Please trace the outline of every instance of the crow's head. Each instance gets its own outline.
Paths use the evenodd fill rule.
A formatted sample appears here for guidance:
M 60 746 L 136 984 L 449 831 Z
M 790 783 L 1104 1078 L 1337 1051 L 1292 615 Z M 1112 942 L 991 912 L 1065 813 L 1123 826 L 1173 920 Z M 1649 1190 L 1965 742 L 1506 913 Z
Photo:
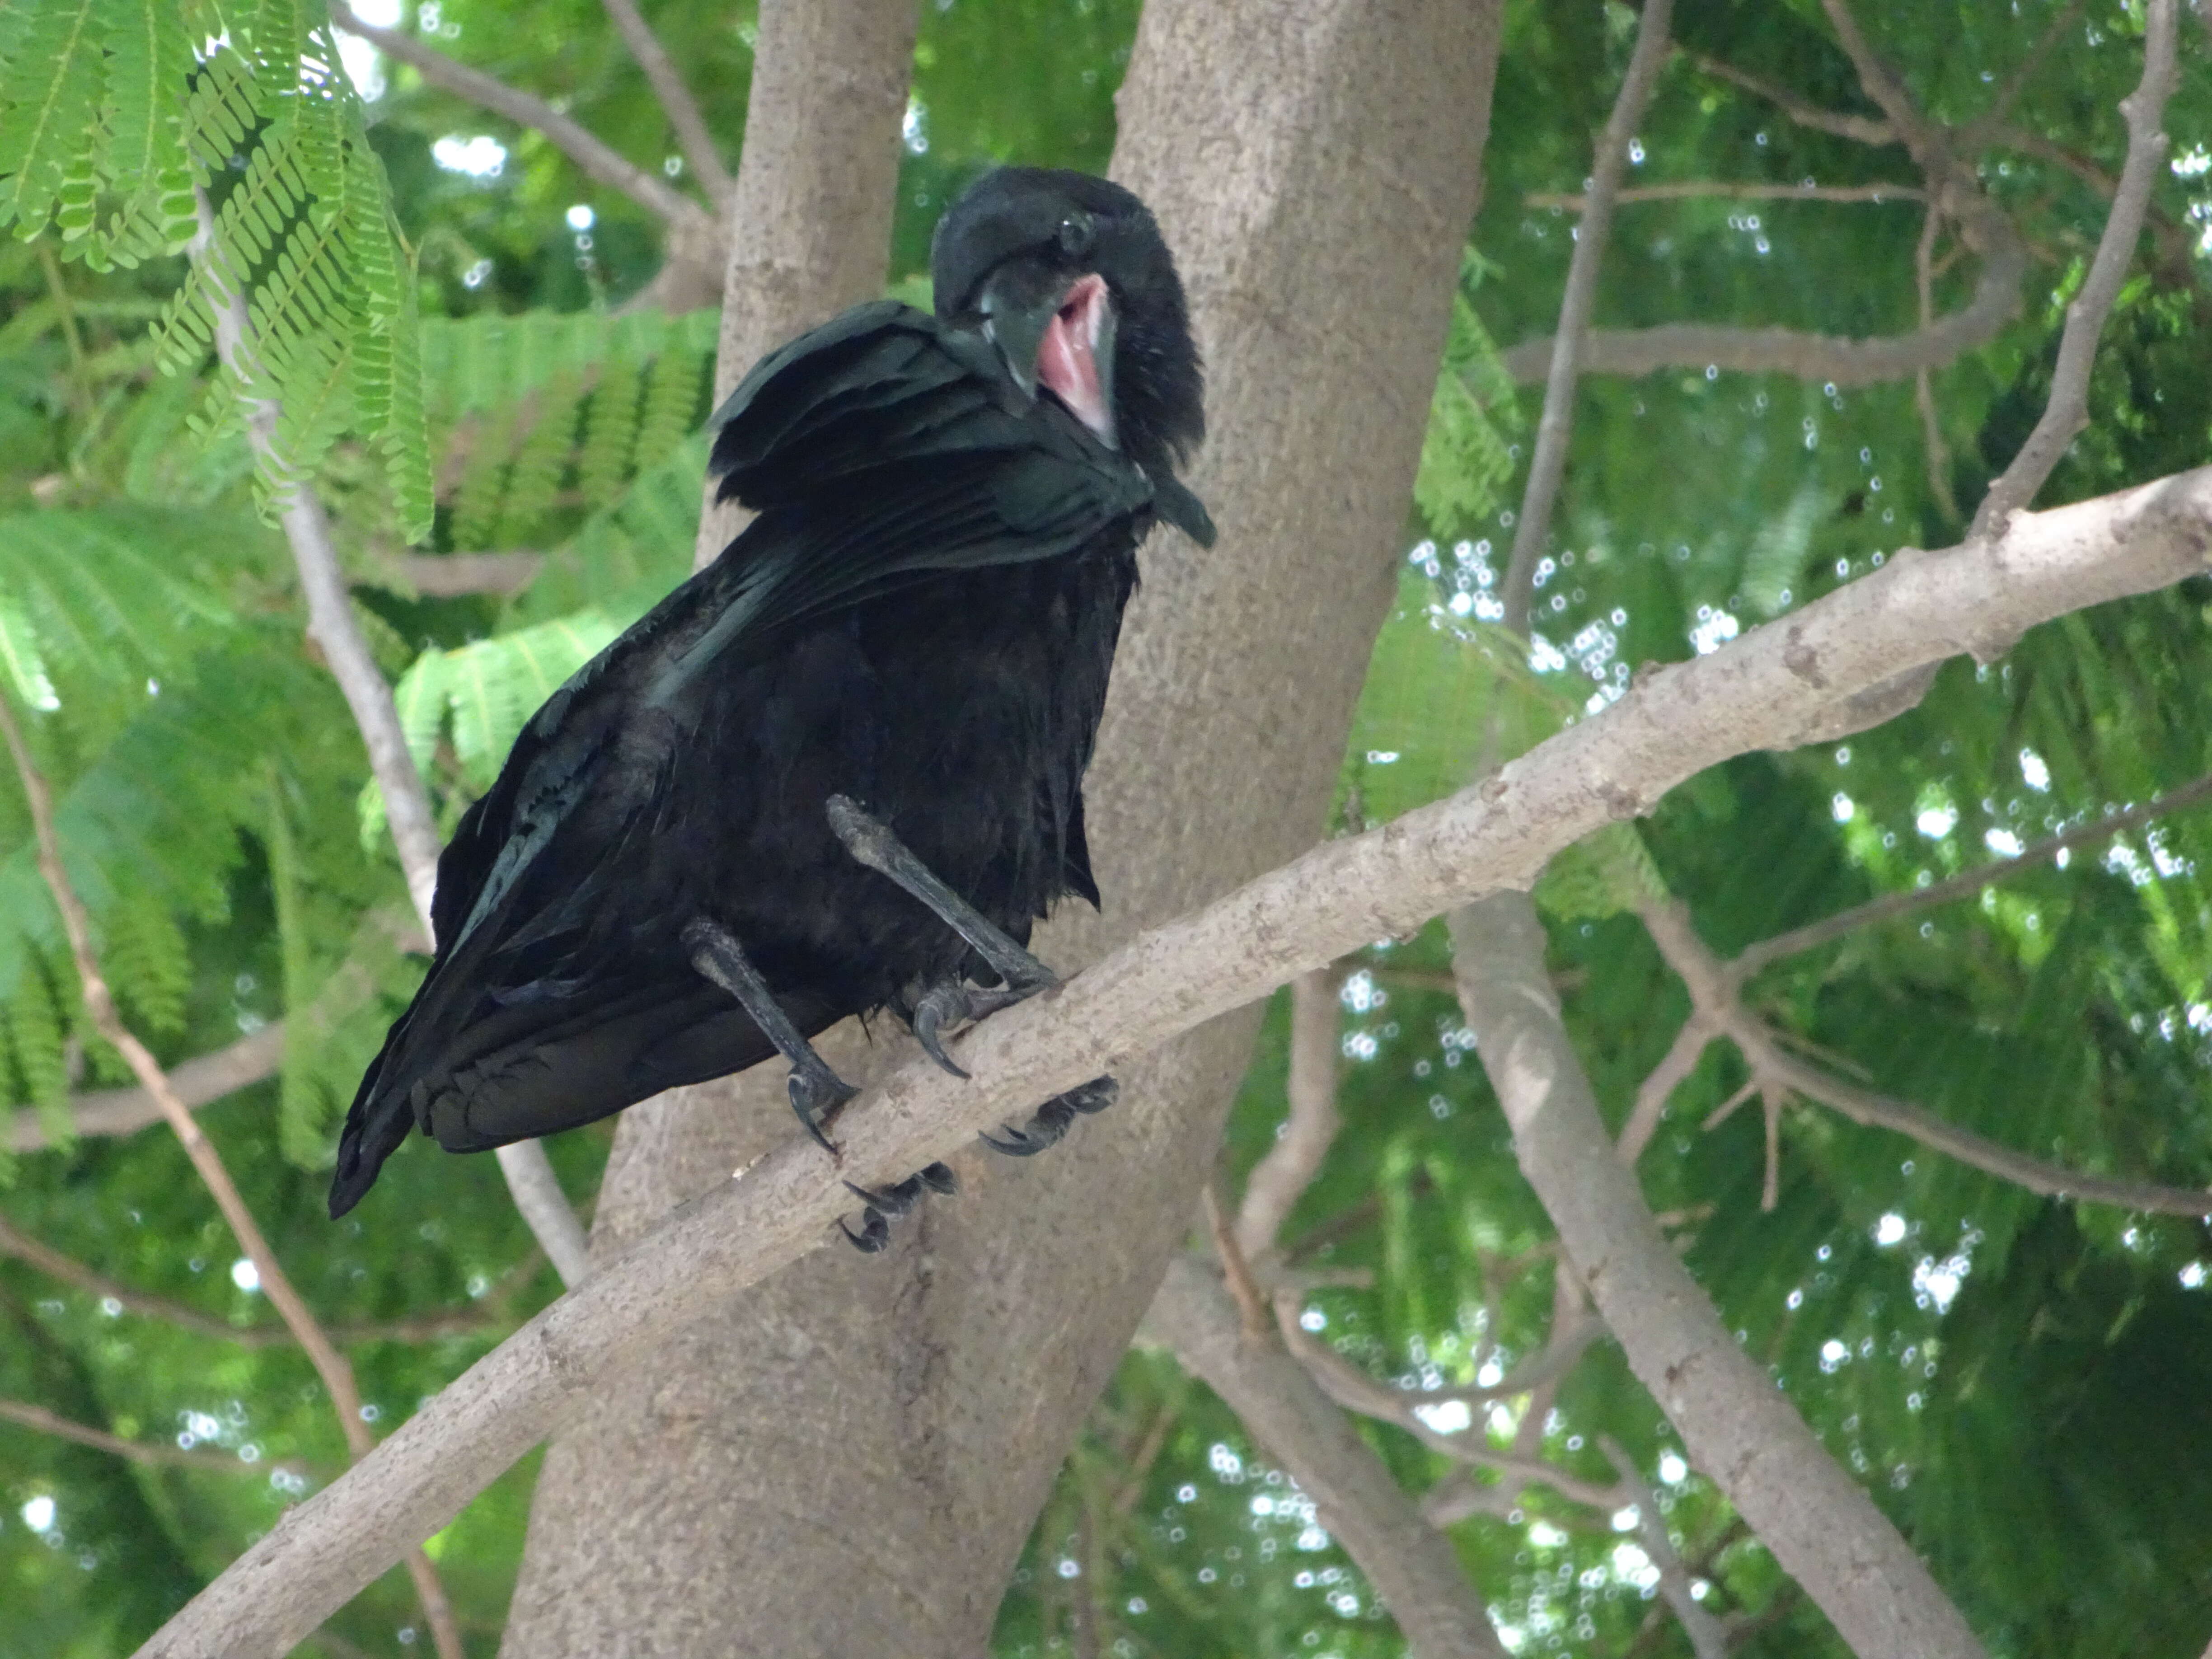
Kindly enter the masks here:
M 1025 392 L 1048 391 L 1104 443 L 1120 448 L 1158 479 L 1203 437 L 1202 374 L 1174 262 L 1151 215 L 1133 194 L 1103 179 L 1066 170 L 1005 167 L 985 176 L 949 209 L 937 228 L 932 252 L 935 307 L 941 319 L 984 329 Z

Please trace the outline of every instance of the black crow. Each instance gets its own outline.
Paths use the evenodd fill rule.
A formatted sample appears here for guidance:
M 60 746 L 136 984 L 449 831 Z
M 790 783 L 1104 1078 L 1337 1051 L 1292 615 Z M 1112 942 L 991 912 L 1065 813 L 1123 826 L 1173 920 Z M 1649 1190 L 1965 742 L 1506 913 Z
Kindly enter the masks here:
M 851 1093 L 805 1040 L 847 1015 L 891 1006 L 945 1066 L 939 1034 L 1051 982 L 1025 947 L 1033 921 L 1067 893 L 1098 902 L 1085 839 L 1082 792 L 1139 544 L 1159 518 L 1209 545 L 1213 526 L 1174 470 L 1203 435 L 1201 370 L 1172 259 L 1148 211 L 1125 189 L 1079 173 L 1008 167 L 987 175 L 946 213 L 933 243 L 934 316 L 890 301 L 859 306 L 761 361 L 717 413 L 709 472 L 757 517 L 718 557 L 567 682 L 528 722 L 491 790 L 468 810 L 439 863 L 432 968 L 364 1078 L 341 1137 L 330 1210 L 349 1211 L 412 1127 L 454 1151 L 478 1151 L 590 1122 L 672 1086 L 730 1073 L 781 1051 L 792 1061 L 793 1105 L 814 1133 Z M 1033 1152 L 1113 1095 L 1107 1079 L 1048 1103 L 1000 1150 Z M 950 1172 L 937 1165 L 872 1200 L 856 1243 L 872 1249 L 923 1184 L 950 1190 Z

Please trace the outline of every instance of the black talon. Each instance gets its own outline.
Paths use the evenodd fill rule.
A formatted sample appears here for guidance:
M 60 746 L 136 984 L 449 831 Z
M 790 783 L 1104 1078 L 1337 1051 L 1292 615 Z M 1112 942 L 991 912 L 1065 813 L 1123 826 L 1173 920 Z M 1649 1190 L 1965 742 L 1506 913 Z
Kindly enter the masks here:
M 960 1191 L 957 1175 L 947 1165 L 941 1162 L 936 1162 L 926 1167 L 914 1177 L 929 1189 L 944 1195 L 955 1195 Z
M 889 1230 L 884 1216 L 872 1206 L 865 1210 L 861 1232 L 856 1233 L 841 1219 L 838 1224 L 848 1241 L 862 1254 L 878 1254 L 886 1249 L 889 1240 Z
M 940 1033 L 945 1025 L 972 1017 L 968 996 L 962 988 L 951 984 L 939 986 L 926 993 L 915 1004 L 909 1026 L 923 1050 L 944 1070 L 965 1081 L 971 1075 L 951 1059 L 942 1046 Z
M 842 1183 L 866 1204 L 891 1218 L 902 1218 L 920 1200 L 922 1184 L 920 1176 L 909 1177 L 880 1192 L 869 1189 L 848 1181 Z
M 793 1109 L 814 1139 L 827 1152 L 837 1151 L 823 1129 L 859 1091 L 839 1078 L 792 1022 L 735 938 L 718 922 L 701 916 L 687 924 L 681 935 L 695 970 L 729 994 L 793 1067 L 787 1085 Z
M 1062 1139 L 1077 1115 L 1094 1115 L 1113 1103 L 1118 1097 L 1118 1082 L 1111 1076 L 1099 1078 L 1046 1101 L 1021 1129 L 1006 1129 L 1003 1139 L 982 1133 L 978 1138 L 993 1149 L 1006 1156 L 1030 1157 L 1047 1149 Z

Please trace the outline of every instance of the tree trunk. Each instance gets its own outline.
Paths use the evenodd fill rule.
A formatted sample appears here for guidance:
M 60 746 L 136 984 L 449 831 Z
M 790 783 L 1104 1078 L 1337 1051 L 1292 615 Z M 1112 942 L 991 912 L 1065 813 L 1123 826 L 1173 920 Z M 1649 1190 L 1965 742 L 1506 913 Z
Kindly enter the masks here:
M 1463 240 L 1475 206 L 1499 24 L 1498 0 L 1156 0 L 1146 9 L 1121 104 L 1116 174 L 1152 204 L 1183 268 L 1209 369 L 1213 439 L 1192 481 L 1224 532 L 1210 555 L 1164 532 L 1144 550 L 1145 586 L 1130 612 L 1087 799 L 1106 913 L 1048 928 L 1041 951 L 1062 968 L 1297 854 L 1322 830 L 1352 705 L 1384 608 Z M 1182 1234 L 1254 1030 L 1249 1014 L 1220 1020 L 1125 1074 L 1122 1103 L 1034 1162 L 963 1155 L 963 1196 L 930 1201 L 875 1259 L 834 1249 L 809 1257 L 656 1356 L 554 1443 L 543 1469 L 504 1652 L 519 1655 L 972 1656 L 983 1648 L 1009 1571 L 1081 1418 L 1112 1371 Z M 594 1246 L 619 1248 L 666 1210 L 793 1133 L 779 1065 L 631 1109 L 603 1189 Z M 847 1029 L 828 1048 L 855 1081 L 872 1069 L 864 1038 Z M 879 1024 L 875 1057 L 900 1051 Z

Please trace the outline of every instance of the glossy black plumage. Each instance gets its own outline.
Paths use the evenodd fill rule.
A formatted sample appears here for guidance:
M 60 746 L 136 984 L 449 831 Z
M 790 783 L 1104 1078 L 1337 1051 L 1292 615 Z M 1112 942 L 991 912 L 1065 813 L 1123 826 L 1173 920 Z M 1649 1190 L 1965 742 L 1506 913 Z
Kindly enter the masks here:
M 720 410 L 710 470 L 759 517 L 722 554 L 572 678 L 529 722 L 492 790 L 467 812 L 439 865 L 433 968 L 364 1079 L 342 1135 L 331 1210 L 349 1210 L 408 1132 L 418 1126 L 453 1151 L 477 1151 L 590 1121 L 670 1086 L 742 1069 L 774 1052 L 753 1022 L 691 966 L 682 934 L 695 917 L 717 921 L 738 940 L 803 1033 L 912 996 L 973 969 L 967 946 L 931 910 L 848 855 L 824 821 L 830 796 L 848 794 L 887 823 L 927 865 L 1017 941 L 1064 894 L 1095 901 L 1080 798 L 1138 545 L 1159 516 L 1210 542 L 1212 527 L 1171 468 L 1201 434 L 1199 374 L 1175 271 L 1149 216 L 1127 191 L 1082 175 L 1011 168 L 988 177 L 948 214 L 934 252 L 938 316 L 888 302 L 858 307 L 763 360 Z M 1094 432 L 1058 400 L 1033 337 L 1058 329 L 1064 356 L 1085 272 L 1105 280 L 1100 385 L 1111 386 L 1109 428 Z

